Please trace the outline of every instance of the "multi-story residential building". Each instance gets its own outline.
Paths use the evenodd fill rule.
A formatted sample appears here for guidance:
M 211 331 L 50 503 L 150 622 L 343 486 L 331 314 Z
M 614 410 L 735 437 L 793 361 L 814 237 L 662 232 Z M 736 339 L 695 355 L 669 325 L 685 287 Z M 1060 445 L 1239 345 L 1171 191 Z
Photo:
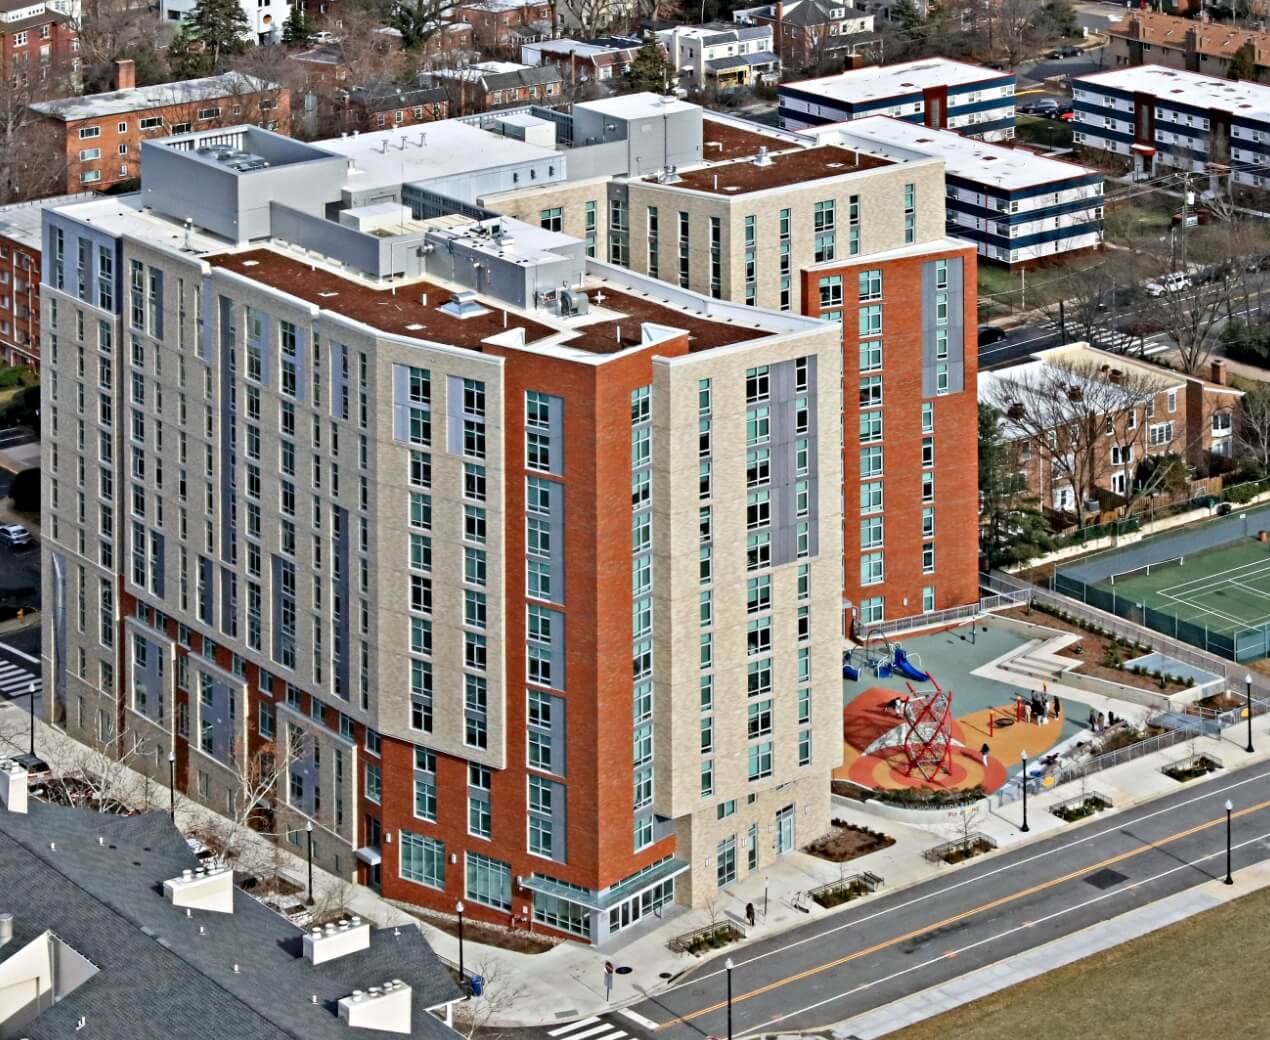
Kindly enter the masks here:
M 822 0 L 779 0 L 775 3 L 733 11 L 733 22 L 748 26 L 771 26 L 776 42 L 773 47 L 785 68 L 799 69 L 834 60 L 845 61 L 850 68 L 853 64 L 879 60 L 881 53 L 881 36 L 874 32 L 874 14 L 854 7 Z
M 1235 183 L 1261 188 L 1270 185 L 1267 155 L 1270 151 L 1270 87 L 1246 81 L 1235 82 L 1149 64 L 1079 77 L 1073 79 L 1074 142 L 1077 147 L 1122 156 L 1136 176 L 1146 176 L 1163 167 L 1214 176 L 1228 169 Z
M 710 115 L 701 129 L 706 157 L 712 161 L 484 194 L 481 205 L 578 236 L 609 262 L 715 298 L 783 311 L 832 317 L 844 323 L 843 365 L 845 386 L 859 386 L 859 423 L 851 408 L 844 458 L 846 522 L 845 595 L 848 622 L 893 619 L 972 602 L 977 596 L 975 461 L 941 454 L 937 489 L 934 446 L 968 443 L 975 437 L 975 245 L 946 237 L 944 168 L 941 158 L 907 157 L 902 161 Z
M 31 97 L 47 96 L 50 89 L 62 91 L 77 78 L 79 41 L 75 27 L 79 4 L 72 9 L 68 4 L 43 0 L 0 0 L 0 79 L 12 88 L 22 88 L 23 92 L 17 100 L 24 101 Z
M 522 44 L 550 38 L 555 35 L 553 30 L 555 15 L 554 7 L 550 0 L 473 0 L 459 4 L 448 13 L 452 20 L 468 23 L 472 28 L 472 40 L 475 47 L 484 52 L 518 54 Z
M 521 48 L 520 60 L 523 64 L 532 66 L 550 64 L 557 66 L 568 83 L 592 82 L 606 82 L 623 77 L 640 49 L 641 41 L 634 38 L 613 38 L 585 41 L 564 38 L 523 44 Z
M 412 86 L 393 83 L 376 83 L 352 88 L 343 93 L 340 120 L 344 130 L 368 131 L 390 127 L 400 128 L 445 119 L 449 114 L 450 93 L 440 87 Z
M 779 81 L 780 62 L 773 50 L 773 31 L 770 26 L 680 25 L 658 31 L 656 37 L 665 49 L 680 86 L 687 89 L 712 89 L 724 91 Z
M 81 193 L 0 207 L 0 362 L 11 365 L 27 364 L 38 372 L 40 359 L 40 316 L 39 293 L 41 274 L 42 213 L 44 209 L 91 198 L 92 193 Z
M 199 79 L 135 88 L 133 61 L 118 61 L 117 91 L 39 102 L 29 106 L 65 137 L 66 190 L 85 188 L 101 190 L 138 177 L 141 142 L 168 134 L 219 127 L 249 121 L 286 134 L 290 127 L 290 97 L 288 89 L 234 72 Z
M 1150 64 L 1226 78 L 1230 73 L 1231 62 L 1242 52 L 1249 61 L 1254 74 L 1246 78 L 1259 79 L 1270 71 L 1270 33 L 1178 17 L 1146 10 L 1133 12 L 1108 28 L 1108 48 L 1113 66 L 1138 66 Z
M 874 115 L 889 115 L 935 129 L 948 129 L 994 142 L 1013 137 L 1015 121 L 1015 79 L 1012 74 L 940 58 L 931 58 L 891 65 L 858 69 L 831 76 L 785 84 L 779 88 L 781 125 L 793 130 Z
M 1001 432 L 1012 448 L 1012 461 L 1029 493 L 1046 508 L 1064 512 L 1075 512 L 1077 501 L 1118 505 L 1132 495 L 1143 461 L 1176 454 L 1191 466 L 1201 465 L 1208 454 L 1230 459 L 1242 392 L 1228 386 L 1225 362 L 1212 361 L 1209 379 L 1180 374 L 1173 370 L 1077 343 L 1041 351 L 1022 364 L 978 374 L 978 399 L 1000 411 Z
M 1101 244 L 1103 216 L 1103 173 L 1074 164 L 1042 156 L 1024 148 L 995 145 L 948 131 L 933 130 L 885 115 L 809 129 L 803 133 L 825 144 L 834 144 L 901 162 L 934 156 L 944 160 L 947 186 L 945 202 L 948 234 L 976 242 L 980 256 L 1010 265 L 1028 264 L 1062 253 L 1095 248 Z
M 398 899 L 448 911 L 462 898 L 470 915 L 602 943 L 677 902 L 701 904 L 829 827 L 829 775 L 841 758 L 842 330 L 833 323 L 716 300 L 595 259 L 580 238 L 481 211 L 469 201 L 482 185 L 564 176 L 566 161 L 594 169 L 607 156 L 635 170 L 673 154 L 682 102 L 645 121 L 640 97 L 567 118 L 611 122 L 626 102 L 633 136 L 552 150 L 450 120 L 416 140 L 385 131 L 309 146 L 248 125 L 144 143 L 142 192 L 47 211 L 43 329 L 52 361 L 42 385 L 46 624 L 43 645 L 50 721 L 78 739 L 122 751 L 166 781 L 169 751 L 182 789 L 217 810 L 233 809 L 237 777 L 261 764 L 281 772 L 269 829 L 299 836 L 313 822 L 320 864 Z M 900 233 L 878 200 L 876 242 Z M 639 130 L 646 123 L 669 134 L 659 146 Z
M 244 39 L 261 45 L 279 42 L 286 21 L 290 14 L 291 4 L 286 0 L 238 0 L 249 27 L 244 34 Z M 189 20 L 197 5 L 197 0 L 159 0 L 160 16 L 164 21 L 178 23 Z
M 436 68 L 426 76 L 428 81 L 447 92 L 449 108 L 471 114 L 519 105 L 551 103 L 562 94 L 564 81 L 561 71 L 554 65 L 532 67 L 514 62 L 486 61 L 459 68 Z

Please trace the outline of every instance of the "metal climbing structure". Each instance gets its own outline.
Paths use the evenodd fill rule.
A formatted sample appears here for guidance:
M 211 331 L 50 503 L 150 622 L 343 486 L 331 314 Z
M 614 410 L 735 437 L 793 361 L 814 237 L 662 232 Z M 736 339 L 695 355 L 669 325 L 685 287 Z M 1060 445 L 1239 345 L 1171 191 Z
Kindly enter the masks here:
M 903 702 L 900 745 L 906 758 L 905 775 L 912 776 L 915 771 L 928 781 L 933 780 L 941 768 L 947 776 L 952 770 L 952 690 L 942 690 L 932 677 L 929 681 L 936 687 L 931 692 L 919 693 L 908 682 L 909 697 Z

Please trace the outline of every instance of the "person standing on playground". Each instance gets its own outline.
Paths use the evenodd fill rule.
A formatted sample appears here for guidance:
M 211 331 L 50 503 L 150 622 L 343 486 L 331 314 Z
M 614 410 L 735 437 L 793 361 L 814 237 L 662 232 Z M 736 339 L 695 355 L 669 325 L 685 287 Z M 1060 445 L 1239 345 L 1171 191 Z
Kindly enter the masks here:
M 988 767 L 988 763 L 990 752 L 990 747 L 986 742 L 982 744 L 980 751 L 981 761 L 984 768 Z

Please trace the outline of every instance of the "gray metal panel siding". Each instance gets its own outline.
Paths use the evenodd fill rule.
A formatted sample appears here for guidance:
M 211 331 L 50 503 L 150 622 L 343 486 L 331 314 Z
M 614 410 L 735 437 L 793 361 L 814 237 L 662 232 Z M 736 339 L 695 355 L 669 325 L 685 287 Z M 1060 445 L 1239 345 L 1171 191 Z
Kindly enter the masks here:
M 165 535 L 151 529 L 150 534 L 151 558 L 151 579 L 154 594 L 162 601 L 165 597 Z
M 963 259 L 956 257 L 947 259 L 947 287 L 942 291 L 947 295 L 948 319 L 943 325 L 937 324 L 936 301 L 936 260 L 923 263 L 921 277 L 922 348 L 922 397 L 932 397 L 937 395 L 937 372 L 939 364 L 947 364 L 948 384 L 946 393 L 957 393 L 965 389 L 963 340 L 964 335 L 962 276 Z M 947 330 L 947 358 L 942 362 L 937 359 L 936 331 L 939 327 Z
M 132 651 L 132 677 L 134 688 L 138 683 L 145 688 L 145 695 L 139 705 L 134 691 L 132 706 L 154 722 L 162 722 L 165 711 L 166 695 L 162 665 L 164 652 L 161 646 L 152 643 L 139 634 L 134 633 Z M 146 662 L 144 667 L 139 667 L 136 660 L 136 647 L 138 640 L 146 646 Z
M 272 659 L 276 662 L 281 662 L 283 653 L 282 630 L 282 604 L 281 599 L 282 579 L 281 575 L 283 563 L 282 558 L 276 555 L 271 555 L 272 601 L 271 619 Z
M 53 605 L 53 686 L 55 702 L 60 710 L 59 715 L 64 719 L 67 701 L 66 692 L 67 662 L 66 621 L 66 596 L 65 592 L 66 572 L 65 556 L 60 553 L 51 553 Z
M 338 534 L 334 549 L 339 576 L 336 593 L 343 607 L 334 629 L 334 649 L 337 656 L 336 673 L 340 696 L 347 701 L 351 698 L 350 678 L 350 645 L 349 641 L 350 617 L 352 608 L 349 586 L 351 569 L 350 552 L 350 522 L 348 510 L 337 506 L 335 512 Z
M 199 555 L 198 560 L 200 576 L 200 596 L 199 613 L 200 619 L 208 623 L 213 623 L 215 592 L 214 588 L 215 578 L 215 568 L 212 560 Z
M 809 523 L 809 555 L 816 556 L 818 541 L 817 512 L 815 506 L 818 495 L 817 478 L 817 440 L 815 435 L 816 361 L 815 356 L 808 358 L 808 389 L 804 394 L 796 391 L 796 361 L 780 362 L 770 368 L 771 488 L 772 543 L 771 554 L 773 566 L 788 563 L 797 558 L 796 484 L 800 478 L 809 483 L 810 507 L 805 522 Z M 809 409 L 808 432 L 800 438 L 795 431 L 796 399 L 801 396 L 807 398 Z M 807 440 L 809 465 L 806 476 L 799 478 L 796 474 L 796 442 L 800 439 Z
M 220 624 L 222 632 L 232 636 L 236 630 L 236 615 L 237 607 L 236 584 L 236 575 L 230 568 L 221 567 L 221 620 Z
M 393 364 L 392 369 L 393 403 L 393 436 L 395 440 L 405 442 L 409 440 L 409 366 L 402 364 Z
M 233 487 L 235 452 L 231 438 L 234 428 L 234 417 L 230 409 L 235 375 L 235 308 L 228 298 L 221 296 L 219 300 L 220 332 L 220 360 L 219 438 L 220 452 L 219 476 L 221 523 L 221 538 L 220 549 L 222 561 L 233 562 L 235 558 L 236 496 Z
M 164 302 L 164 271 L 160 268 L 151 265 L 149 269 L 150 287 L 152 294 L 156 295 L 160 305 L 154 311 L 154 319 L 151 334 L 157 339 L 164 339 L 164 315 L 165 311 Z M 117 293 L 115 297 L 117 311 L 121 311 L 121 304 Z M 118 271 L 118 264 L 115 269 Z
M 200 702 L 200 719 L 204 731 L 209 731 L 212 739 L 210 754 L 221 762 L 229 763 L 232 759 L 234 722 L 235 714 L 234 691 L 228 684 L 208 675 L 210 679 L 211 705 Z M 200 746 L 202 746 L 202 734 L 200 734 Z

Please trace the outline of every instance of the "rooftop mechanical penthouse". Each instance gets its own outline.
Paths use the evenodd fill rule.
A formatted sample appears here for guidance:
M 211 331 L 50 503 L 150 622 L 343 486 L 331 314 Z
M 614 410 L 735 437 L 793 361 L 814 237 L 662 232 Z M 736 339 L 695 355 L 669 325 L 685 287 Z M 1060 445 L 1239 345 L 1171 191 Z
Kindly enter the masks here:
M 248 126 L 145 143 L 141 194 L 49 209 L 44 224 L 45 593 L 54 605 L 43 634 L 51 721 L 78 739 L 122 751 L 163 779 L 171 750 L 182 789 L 218 811 L 233 811 L 237 778 L 268 755 L 285 773 L 270 807 L 272 830 L 298 835 L 312 820 L 320 864 L 404 900 L 506 924 L 516 919 L 595 943 L 764 867 L 829 827 L 829 773 L 841 758 L 843 332 L 839 324 L 720 301 L 588 258 L 584 240 L 486 211 L 420 180 L 430 167 L 411 161 L 440 139 L 373 135 L 312 147 Z M 560 175 L 558 151 L 493 137 L 500 177 Z

